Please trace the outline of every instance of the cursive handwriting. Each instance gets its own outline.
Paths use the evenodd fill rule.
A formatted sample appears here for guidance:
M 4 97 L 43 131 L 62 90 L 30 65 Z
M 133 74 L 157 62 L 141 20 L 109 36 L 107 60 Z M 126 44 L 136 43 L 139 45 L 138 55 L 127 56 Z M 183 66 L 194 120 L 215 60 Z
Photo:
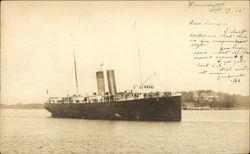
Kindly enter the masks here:
M 248 42 L 248 33 L 246 29 L 236 28 L 237 27 L 231 28 L 225 26 L 219 31 L 211 32 L 207 33 L 206 30 L 197 32 L 191 32 L 189 35 L 189 39 L 190 45 L 193 49 L 193 57 L 196 62 L 196 66 L 198 69 L 198 74 L 205 75 L 215 76 L 216 80 L 227 80 L 233 83 L 241 83 L 242 78 L 244 78 L 246 73 L 249 71 L 248 59 L 249 53 L 247 46 Z M 191 26 L 197 26 L 197 24 L 191 24 Z M 204 26 L 201 23 L 200 26 Z
M 247 9 L 243 7 L 241 8 L 236 8 L 228 7 L 225 2 L 217 2 L 201 1 L 189 1 L 188 4 L 188 9 L 200 8 L 207 9 L 208 12 L 211 12 L 216 14 L 219 13 L 230 14 L 237 13 L 241 13 Z

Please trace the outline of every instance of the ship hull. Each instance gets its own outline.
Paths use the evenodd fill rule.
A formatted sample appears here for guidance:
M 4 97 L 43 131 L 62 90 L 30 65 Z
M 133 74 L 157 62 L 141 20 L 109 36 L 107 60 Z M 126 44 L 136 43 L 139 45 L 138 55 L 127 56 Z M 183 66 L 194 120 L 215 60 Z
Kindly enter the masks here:
M 181 121 L 181 96 L 170 96 L 172 97 L 167 97 L 151 98 L 134 100 L 118 101 L 109 102 L 95 103 L 60 103 L 62 104 L 46 103 L 44 108 L 49 111 L 52 117 L 71 118 L 76 118 L 97 119 L 120 120 L 138 120 L 161 121 Z

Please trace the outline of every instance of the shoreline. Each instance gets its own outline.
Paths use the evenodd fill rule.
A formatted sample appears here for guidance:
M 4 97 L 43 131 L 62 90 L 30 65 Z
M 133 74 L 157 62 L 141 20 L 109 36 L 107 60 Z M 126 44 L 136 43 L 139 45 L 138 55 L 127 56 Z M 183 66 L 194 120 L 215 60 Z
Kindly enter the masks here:
M 211 109 L 207 110 L 201 109 L 182 109 L 182 111 L 204 111 L 219 110 L 249 110 L 249 108 L 225 108 L 221 109 Z M 46 109 L 44 108 L 30 108 L 26 107 L 28 108 L 21 107 L 23 108 L 20 108 L 16 107 L 18 108 L 12 107 L 0 107 L 1 111 L 3 109 L 28 109 L 26 110 L 31 109 L 38 109 L 36 110 L 42 109 Z

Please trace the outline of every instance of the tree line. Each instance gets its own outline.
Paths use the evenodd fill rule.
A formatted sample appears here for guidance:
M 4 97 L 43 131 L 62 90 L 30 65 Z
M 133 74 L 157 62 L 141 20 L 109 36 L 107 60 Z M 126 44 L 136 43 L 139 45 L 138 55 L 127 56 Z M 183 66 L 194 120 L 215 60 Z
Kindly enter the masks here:
M 236 94 L 231 94 L 220 92 L 215 92 L 211 90 L 200 90 L 196 91 L 183 91 L 181 92 L 182 96 L 182 101 L 183 103 L 188 102 L 192 103 L 196 106 L 208 106 L 211 108 L 249 108 L 250 97 L 248 96 L 244 96 Z

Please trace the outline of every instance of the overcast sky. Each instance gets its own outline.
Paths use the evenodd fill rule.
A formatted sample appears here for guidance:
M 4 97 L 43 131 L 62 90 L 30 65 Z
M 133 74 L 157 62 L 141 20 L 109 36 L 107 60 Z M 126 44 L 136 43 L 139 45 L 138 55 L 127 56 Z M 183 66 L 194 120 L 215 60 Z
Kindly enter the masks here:
M 249 83 L 249 79 L 248 75 L 240 84 L 234 84 L 226 80 L 218 81 L 214 77 L 204 76 L 198 74 L 195 66 L 196 64 L 193 58 L 193 52 L 190 47 L 189 38 L 190 28 L 188 24 L 191 19 L 197 19 L 206 17 L 206 19 L 214 19 L 213 15 L 195 11 L 191 11 L 187 9 L 187 2 L 182 1 L 180 2 L 133 2 L 129 1 L 121 2 L 107 2 L 103 1 L 89 2 L 82 1 L 68 2 L 59 1 L 55 2 L 32 2 L 4 1 L 1 5 L 1 103 L 7 104 L 24 103 L 44 103 L 48 96 L 63 96 L 75 93 L 75 87 L 73 57 L 73 50 L 75 50 L 77 65 L 79 84 L 79 89 L 81 94 L 97 91 L 96 88 L 95 72 L 100 69 L 99 66 L 104 62 L 103 70 L 111 69 L 115 69 L 116 82 L 118 91 L 131 89 L 133 85 L 139 83 L 139 77 L 137 51 L 138 47 L 137 41 L 138 39 L 141 55 L 143 80 L 147 78 L 155 71 L 157 75 L 150 79 L 149 84 L 154 84 L 157 89 L 171 91 L 210 89 L 218 91 L 247 95 L 249 91 L 248 87 Z M 234 19 L 221 16 L 219 18 L 243 27 L 248 27 L 248 10 L 245 15 Z M 48 88 L 49 94 L 45 95 Z M 136 28 L 133 26 L 136 20 Z M 247 1 L 244 5 L 248 5 Z

